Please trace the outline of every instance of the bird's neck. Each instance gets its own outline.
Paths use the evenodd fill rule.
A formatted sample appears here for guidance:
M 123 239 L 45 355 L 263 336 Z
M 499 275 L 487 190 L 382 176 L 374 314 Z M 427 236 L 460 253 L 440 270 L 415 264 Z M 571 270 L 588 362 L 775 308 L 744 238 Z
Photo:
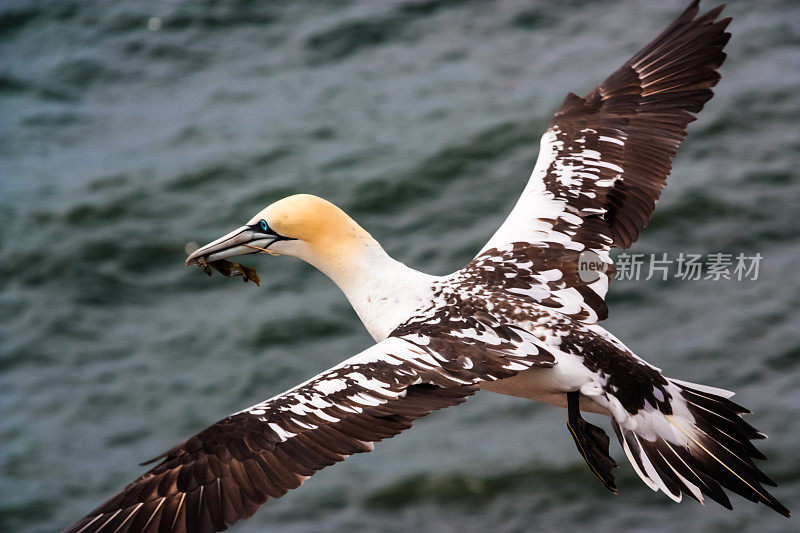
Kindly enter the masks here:
M 390 257 L 375 239 L 365 233 L 351 245 L 338 250 L 335 257 L 315 257 L 308 261 L 332 279 L 344 293 L 369 333 L 378 342 L 384 339 L 399 325 L 432 300 L 433 287 L 436 277 L 417 271 Z

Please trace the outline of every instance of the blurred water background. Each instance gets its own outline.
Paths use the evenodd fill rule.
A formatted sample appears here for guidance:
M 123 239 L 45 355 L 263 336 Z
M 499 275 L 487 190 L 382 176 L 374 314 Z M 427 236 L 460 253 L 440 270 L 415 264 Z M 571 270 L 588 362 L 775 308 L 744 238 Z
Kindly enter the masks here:
M 421 270 L 443 275 L 464 265 L 506 216 L 531 170 L 542 131 L 567 92 L 585 93 L 661 30 L 687 1 L 501 1 L 91 2 L 65 0 L 50 2 L 4 1 L 0 6 L 0 327 L 3 333 L 0 354 L 0 530 L 33 533 L 64 528 L 143 471 L 138 465 L 218 419 L 294 385 L 372 343 L 336 286 L 296 259 L 261 257 L 244 261 L 261 272 L 262 288 L 183 267 L 186 242 L 205 243 L 238 226 L 270 202 L 299 191 L 321 195 L 340 205 L 378 238 L 393 256 Z M 800 2 L 730 2 L 733 36 L 715 97 L 691 127 L 651 226 L 633 249 L 643 253 L 762 253 L 758 281 L 622 281 L 612 284 L 608 328 L 669 375 L 737 390 L 737 400 L 755 411 L 749 420 L 772 437 L 760 445 L 771 461 L 763 467 L 781 485 L 773 492 L 795 512 L 800 511 L 800 362 L 798 206 L 800 202 Z M 733 495 L 734 513 L 715 505 L 676 504 L 640 483 L 614 441 L 620 496 L 613 497 L 593 478 L 569 439 L 563 410 L 487 393 L 420 421 L 413 430 L 325 471 L 236 527 L 239 532 L 428 531 L 788 531 L 797 524 Z

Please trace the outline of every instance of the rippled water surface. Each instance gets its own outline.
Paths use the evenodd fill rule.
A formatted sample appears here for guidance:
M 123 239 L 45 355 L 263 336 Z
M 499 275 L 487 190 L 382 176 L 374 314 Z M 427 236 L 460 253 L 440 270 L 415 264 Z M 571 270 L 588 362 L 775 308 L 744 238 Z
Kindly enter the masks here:
M 225 2 L 3 2 L 0 8 L 0 462 L 0 531 L 45 532 L 65 527 L 143 471 L 137 465 L 220 418 L 295 384 L 369 345 L 370 339 L 334 284 L 304 264 L 285 258 L 252 258 L 264 281 L 260 288 L 183 267 L 185 243 L 212 241 L 279 197 L 300 191 L 322 195 L 346 209 L 398 259 L 430 273 L 444 274 L 465 264 L 505 217 L 530 171 L 545 124 L 568 90 L 583 94 L 623 62 L 683 8 L 684 1 Z M 735 389 L 740 402 L 756 411 L 749 420 L 768 433 L 765 470 L 780 484 L 774 493 L 795 511 L 800 510 L 800 362 L 798 206 L 800 202 L 800 3 L 733 1 L 726 11 L 734 17 L 729 53 L 715 97 L 691 128 L 655 217 L 634 252 L 761 253 L 764 257 L 758 281 L 620 281 L 611 286 L 609 327 L 635 351 L 676 377 Z M 794 523 L 734 495 L 735 512 L 687 501 L 677 505 L 643 485 L 627 464 L 617 471 L 620 496 L 613 497 L 593 478 L 572 446 L 563 410 L 487 393 L 420 421 L 413 430 L 315 476 L 301 489 L 268 504 L 236 532 L 425 531 L 786 531 Z M 611 450 L 621 464 L 624 456 L 615 443 Z

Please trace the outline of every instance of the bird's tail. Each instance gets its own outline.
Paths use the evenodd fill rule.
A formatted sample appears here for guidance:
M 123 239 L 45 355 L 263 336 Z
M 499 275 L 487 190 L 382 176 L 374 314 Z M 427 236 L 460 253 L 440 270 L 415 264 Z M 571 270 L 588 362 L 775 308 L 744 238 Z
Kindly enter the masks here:
M 754 439 L 762 439 L 767 436 L 744 421 L 741 414 L 751 412 L 728 399 L 734 394 L 726 390 L 670 379 L 667 389 L 672 397 L 667 408 L 654 409 L 649 406 L 633 415 L 617 413 L 612 418 L 613 427 L 628 458 L 638 475 L 654 491 L 661 490 L 673 500 L 680 501 L 683 492 L 703 504 L 704 495 L 731 510 L 731 504 L 723 488 L 730 490 L 754 502 L 761 502 L 787 517 L 791 516 L 789 510 L 767 491 L 761 484 L 776 486 L 774 482 L 755 465 L 752 459 L 767 459 L 750 441 Z

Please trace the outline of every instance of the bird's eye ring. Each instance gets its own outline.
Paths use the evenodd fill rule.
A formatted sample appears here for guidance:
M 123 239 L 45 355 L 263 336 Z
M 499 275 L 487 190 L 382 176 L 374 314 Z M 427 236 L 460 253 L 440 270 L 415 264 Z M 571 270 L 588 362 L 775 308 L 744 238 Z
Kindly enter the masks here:
M 267 232 L 269 231 L 269 227 L 266 221 L 262 219 L 259 223 L 260 228 L 265 232 Z

